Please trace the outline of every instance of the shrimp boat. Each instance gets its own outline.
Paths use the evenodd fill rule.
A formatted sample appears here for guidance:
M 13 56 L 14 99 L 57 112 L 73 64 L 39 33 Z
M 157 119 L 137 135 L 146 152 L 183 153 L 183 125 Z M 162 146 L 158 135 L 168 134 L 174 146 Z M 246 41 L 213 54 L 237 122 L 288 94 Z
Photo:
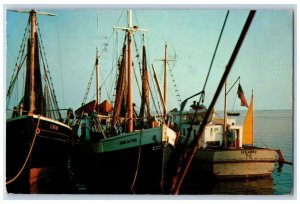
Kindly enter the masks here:
M 243 125 L 237 125 L 235 118 L 225 118 L 218 117 L 216 113 L 213 113 L 208 124 L 206 125 L 203 136 L 198 145 L 198 148 L 190 168 L 190 171 L 212 176 L 221 179 L 260 177 L 271 176 L 274 170 L 274 165 L 278 160 L 276 156 L 278 150 L 267 148 L 258 147 L 254 146 L 253 127 L 253 96 Z M 205 115 L 206 109 L 203 109 L 198 112 L 193 126 L 191 120 L 194 116 L 195 110 L 174 113 L 174 124 L 180 127 L 180 136 L 179 143 L 189 145 L 197 133 L 200 124 L 203 120 L 203 116 Z M 191 132 L 189 133 L 189 128 L 191 128 Z
M 68 124 L 68 119 L 64 123 L 60 113 L 53 88 L 53 84 L 50 80 L 49 71 L 45 63 L 39 61 L 44 57 L 43 52 L 43 46 L 39 46 L 41 41 L 37 24 L 37 15 L 45 15 L 52 16 L 53 14 L 32 10 L 30 11 L 18 11 L 16 12 L 29 13 L 28 25 L 27 25 L 21 47 L 26 54 L 19 58 L 21 61 L 16 63 L 16 68 L 7 92 L 7 108 L 12 95 L 13 89 L 17 89 L 16 82 L 21 69 L 24 62 L 26 62 L 26 77 L 24 85 L 24 93 L 18 105 L 14 106 L 12 113 L 12 117 L 6 120 L 6 187 L 8 193 L 34 193 L 40 175 L 47 169 L 63 168 L 67 167 L 68 161 L 70 154 L 72 142 L 72 129 Z M 43 83 L 44 78 L 44 92 L 42 87 Z M 42 79 L 42 70 L 44 70 Z
M 114 27 L 114 29 L 123 29 L 126 33 L 127 43 L 124 41 L 120 59 L 118 63 L 118 78 L 116 88 L 115 100 L 113 109 L 108 101 L 98 104 L 98 94 L 96 94 L 96 100 L 82 106 L 76 111 L 77 118 L 74 125 L 75 139 L 73 146 L 71 163 L 72 171 L 74 174 L 74 178 L 85 184 L 91 193 L 107 194 L 140 193 L 162 193 L 166 185 L 166 181 L 170 155 L 174 148 L 177 136 L 174 131 L 167 127 L 165 122 L 156 120 L 150 113 L 149 97 L 149 87 L 147 66 L 146 59 L 146 50 L 143 46 L 142 91 L 140 115 L 134 114 L 132 76 L 132 37 L 133 32 L 144 30 L 132 25 L 132 10 L 127 11 L 128 19 L 128 27 Z M 98 66 L 98 57 L 96 57 L 96 66 L 96 70 Z

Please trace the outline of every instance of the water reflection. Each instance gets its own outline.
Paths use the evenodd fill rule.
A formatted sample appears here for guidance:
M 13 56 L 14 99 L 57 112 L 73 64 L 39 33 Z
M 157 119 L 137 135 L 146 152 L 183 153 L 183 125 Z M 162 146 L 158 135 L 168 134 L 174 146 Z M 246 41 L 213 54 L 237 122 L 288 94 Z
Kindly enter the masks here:
M 273 187 L 273 179 L 270 177 L 265 177 L 267 178 L 263 178 L 240 181 L 228 181 L 218 182 L 215 184 L 211 194 L 215 194 L 244 195 L 272 195 L 274 190 Z
M 218 180 L 211 178 L 202 178 L 198 177 L 197 180 L 189 178 L 185 181 L 181 189 L 180 194 L 197 195 L 272 195 L 274 192 L 273 180 L 272 177 L 254 178 L 250 179 L 228 180 Z

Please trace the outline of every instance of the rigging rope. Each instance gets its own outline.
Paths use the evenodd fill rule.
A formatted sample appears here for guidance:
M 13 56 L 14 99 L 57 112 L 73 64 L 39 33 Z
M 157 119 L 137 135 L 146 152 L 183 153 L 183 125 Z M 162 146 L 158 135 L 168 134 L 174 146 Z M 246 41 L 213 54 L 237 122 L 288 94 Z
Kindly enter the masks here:
M 139 53 L 137 45 L 135 38 L 135 35 L 132 35 L 134 43 L 134 45 L 136 52 L 136 57 L 138 64 L 140 73 L 140 77 L 142 77 L 142 72 L 141 74 L 142 67 L 141 69 L 141 64 L 139 56 L 141 56 L 137 53 Z M 142 96 L 139 83 L 136 75 L 136 70 L 135 70 L 133 65 L 133 70 L 134 74 L 138 89 L 140 96 L 140 97 Z
M 236 81 L 235 81 L 231 87 L 226 93 L 227 96 L 237 82 L 239 81 L 240 83 L 240 76 L 239 76 Z M 232 108 L 231 112 L 233 112 L 233 111 L 237 97 L 237 94 L 235 94 L 234 102 Z
M 224 30 L 227 19 L 229 14 L 229 9 L 226 14 L 225 18 L 220 34 L 216 45 L 215 50 L 213 54 L 213 55 L 210 65 L 208 73 L 203 87 L 202 90 L 205 94 L 205 89 L 210 73 L 214 60 L 219 44 L 220 41 Z M 201 100 L 201 97 L 200 98 Z
M 27 25 L 26 25 L 22 40 L 21 39 L 20 49 L 16 60 L 15 67 L 14 71 L 11 78 L 8 90 L 7 91 L 6 97 L 7 105 L 11 102 L 10 101 L 11 94 L 13 90 L 15 84 L 18 77 L 19 72 L 26 58 L 26 54 L 24 57 L 24 52 L 26 45 L 26 39 L 27 39 L 29 34 L 27 31 L 29 27 L 30 23 L 30 19 L 28 19 Z
M 105 44 L 104 42 L 105 45 L 104 48 L 99 52 L 101 53 L 106 52 L 104 51 L 108 48 L 106 48 L 109 44 L 111 40 L 114 35 L 114 31 L 113 31 Z M 101 93 L 101 90 L 102 86 L 103 86 L 108 78 L 111 74 L 113 70 L 113 69 L 117 66 L 113 65 L 113 61 L 112 63 L 112 69 L 104 81 L 99 88 L 99 89 Z M 123 9 L 117 21 L 116 25 L 118 25 L 119 22 L 121 18 L 124 11 Z M 93 94 L 95 95 L 91 98 L 94 98 L 96 94 Z M 110 98 L 110 96 L 107 97 Z M 100 55 L 99 58 L 101 57 Z M 112 87 L 114 86 L 109 86 Z M 107 94 L 108 96 L 108 93 Z
M 157 115 L 162 115 L 162 114 L 161 110 L 159 110 L 158 109 L 155 102 L 154 95 L 152 92 L 152 90 L 150 87 L 149 91 L 150 89 L 150 94 L 152 101 L 152 103 L 156 112 Z M 140 25 L 137 18 L 136 13 L 137 12 L 133 12 L 133 15 L 138 26 L 139 25 Z M 140 32 L 138 32 L 138 35 L 140 35 L 141 41 L 144 42 L 144 34 L 143 34 Z M 161 108 L 160 107 L 158 97 L 156 92 L 155 91 L 156 95 L 156 98 L 158 102 L 159 109 Z M 154 84 L 153 77 L 150 77 L 152 81 L 152 85 L 156 86 Z M 139 60 L 140 73 L 142 76 L 141 72 L 140 59 Z M 136 45 L 136 41 L 134 37 L 133 39 L 134 39 L 135 46 L 137 47 Z M 150 52 L 148 52 L 148 56 L 150 56 Z M 148 61 L 147 63 L 147 67 L 149 67 L 148 65 Z M 149 84 L 149 88 L 150 86 L 150 82 L 148 82 Z M 151 69 L 148 70 L 151 72 Z M 136 56 L 139 57 L 139 56 L 140 55 Z
M 39 125 L 40 123 L 40 119 L 41 115 L 38 115 L 38 119 L 37 126 L 35 130 L 35 134 L 33 138 L 32 143 L 29 150 L 28 154 L 22 167 L 16 175 L 16 176 L 11 179 L 8 181 L 6 181 L 6 185 L 7 185 L 13 182 L 20 176 L 24 169 L 31 155 L 33 147 L 34 146 L 37 135 L 40 133 Z
M 179 91 L 175 82 L 175 78 L 174 80 L 172 70 L 173 69 L 169 68 L 169 71 L 171 76 L 171 80 L 173 83 L 174 88 L 175 90 L 175 94 L 177 98 L 178 103 L 179 101 L 179 106 L 180 106 L 182 101 L 180 96 Z M 167 66 L 169 67 L 171 66 Z
M 61 51 L 60 46 L 61 48 L 60 40 L 59 29 L 58 18 L 54 18 L 56 19 L 56 23 L 57 29 L 56 28 L 57 33 L 58 43 L 58 50 L 59 62 L 60 78 L 62 87 L 61 91 L 62 89 L 62 97 L 63 107 L 65 107 L 64 94 L 65 96 L 64 91 L 64 84 L 62 68 L 61 55 Z
M 150 89 L 148 90 L 150 90 L 150 94 L 152 99 L 153 105 L 157 113 L 158 114 L 159 114 L 157 108 L 155 104 L 155 101 L 153 97 L 152 90 L 150 87 L 149 81 L 148 80 L 148 85 Z M 142 77 L 142 72 L 140 56 L 141 55 L 137 54 L 136 57 L 137 58 L 140 72 L 140 76 Z M 133 35 L 134 44 L 136 49 L 136 53 L 139 53 L 138 48 L 135 37 L 135 35 Z M 138 87 L 138 89 L 141 97 L 141 95 L 140 87 L 137 81 Z M 135 71 L 134 69 L 134 73 L 136 80 L 137 80 Z M 144 43 L 144 38 L 143 41 Z
M 137 164 L 134 177 L 132 184 L 130 189 L 132 193 L 134 193 L 134 189 L 133 189 L 135 185 L 139 169 L 141 156 L 141 150 L 142 142 L 142 138 L 143 128 L 142 128 L 139 135 L 139 146 L 138 157 Z
M 50 74 L 49 66 L 47 60 L 45 51 L 42 38 L 41 33 L 38 22 L 37 20 L 37 30 L 39 43 L 42 45 L 39 47 L 42 60 L 43 64 L 45 79 L 46 77 L 46 83 L 47 81 L 50 90 L 51 100 L 52 98 L 53 106 L 57 109 L 55 110 L 59 110 L 59 108 L 55 92 L 54 87 L 52 80 L 52 78 Z M 58 120 L 59 118 L 61 121 L 62 117 L 60 111 L 57 111 L 58 116 Z
M 209 69 L 204 85 L 202 89 L 202 93 L 199 98 L 199 103 L 202 102 L 202 103 L 204 102 L 205 94 L 205 89 L 208 79 L 210 75 L 211 70 L 214 60 L 219 44 L 224 30 L 229 13 L 229 9 L 226 14 L 224 22 L 218 39 L 212 59 L 210 65 Z M 187 143 L 190 138 L 191 133 L 192 129 L 192 127 L 196 118 L 197 113 L 198 109 L 196 109 L 194 114 L 189 130 L 188 128 L 188 133 L 185 142 L 186 145 Z

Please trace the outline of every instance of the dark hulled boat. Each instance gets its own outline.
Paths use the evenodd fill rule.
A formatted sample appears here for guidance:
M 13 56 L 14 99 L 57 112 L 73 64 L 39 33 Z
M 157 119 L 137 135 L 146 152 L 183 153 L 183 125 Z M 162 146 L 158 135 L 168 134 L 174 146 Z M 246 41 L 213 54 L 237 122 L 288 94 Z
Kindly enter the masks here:
M 160 122 L 150 115 L 149 97 L 149 86 L 145 47 L 143 47 L 143 55 L 141 107 L 139 116 L 133 114 L 134 110 L 133 104 L 132 69 L 132 33 L 135 31 L 142 31 L 136 26 L 132 26 L 131 17 L 131 11 L 128 11 L 128 28 L 120 28 L 126 31 L 127 45 L 125 42 L 122 49 L 122 56 L 118 64 L 119 76 L 117 82 L 114 107 L 110 112 L 97 109 L 98 105 L 98 99 L 94 102 L 84 105 L 77 110 L 77 118 L 74 125 L 76 140 L 73 146 L 71 165 L 76 179 L 86 184 L 89 192 L 103 194 L 120 194 L 129 193 L 158 194 L 164 192 L 172 177 L 170 165 L 172 162 L 169 157 L 174 149 L 177 136 L 174 131 L 167 127 L 165 122 Z M 98 61 L 96 57 L 96 69 L 97 71 Z
M 25 48 L 27 42 L 27 53 L 24 58 L 23 63 L 26 59 L 26 74 L 24 94 L 19 104 L 13 108 L 12 117 L 6 120 L 6 187 L 8 193 L 37 193 L 38 183 L 41 176 L 46 174 L 44 172 L 67 167 L 72 141 L 72 130 L 68 124 L 68 119 L 64 123 L 58 107 L 53 88 L 52 82 L 48 81 L 50 80 L 49 71 L 43 62 L 43 69 L 41 69 L 40 56 L 43 52 L 41 50 L 43 46 L 39 46 L 40 41 L 38 37 L 37 26 L 37 14 L 48 15 L 53 15 L 48 13 L 32 11 L 20 11 L 29 13 L 28 26 L 26 30 L 30 31 L 29 34 L 23 34 L 29 38 L 22 41 L 26 44 L 20 46 Z M 17 63 L 16 70 L 13 76 L 7 92 L 7 107 L 9 102 L 19 71 L 23 66 Z M 44 84 L 42 81 L 41 70 L 47 70 L 43 74 Z

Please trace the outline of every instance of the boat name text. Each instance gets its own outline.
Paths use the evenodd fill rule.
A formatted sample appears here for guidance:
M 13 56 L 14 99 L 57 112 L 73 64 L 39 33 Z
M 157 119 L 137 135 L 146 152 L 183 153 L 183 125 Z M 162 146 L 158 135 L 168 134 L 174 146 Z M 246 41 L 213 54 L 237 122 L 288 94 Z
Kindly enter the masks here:
M 58 130 L 58 126 L 53 124 L 50 124 L 50 129 L 57 130 Z
M 121 141 L 120 140 L 120 145 L 129 144 L 130 143 L 137 142 L 137 139 L 135 138 L 131 139 L 129 139 Z
M 246 157 L 246 159 L 253 159 L 252 156 L 254 154 L 256 154 L 256 150 L 241 150 L 241 154 L 244 154 Z

